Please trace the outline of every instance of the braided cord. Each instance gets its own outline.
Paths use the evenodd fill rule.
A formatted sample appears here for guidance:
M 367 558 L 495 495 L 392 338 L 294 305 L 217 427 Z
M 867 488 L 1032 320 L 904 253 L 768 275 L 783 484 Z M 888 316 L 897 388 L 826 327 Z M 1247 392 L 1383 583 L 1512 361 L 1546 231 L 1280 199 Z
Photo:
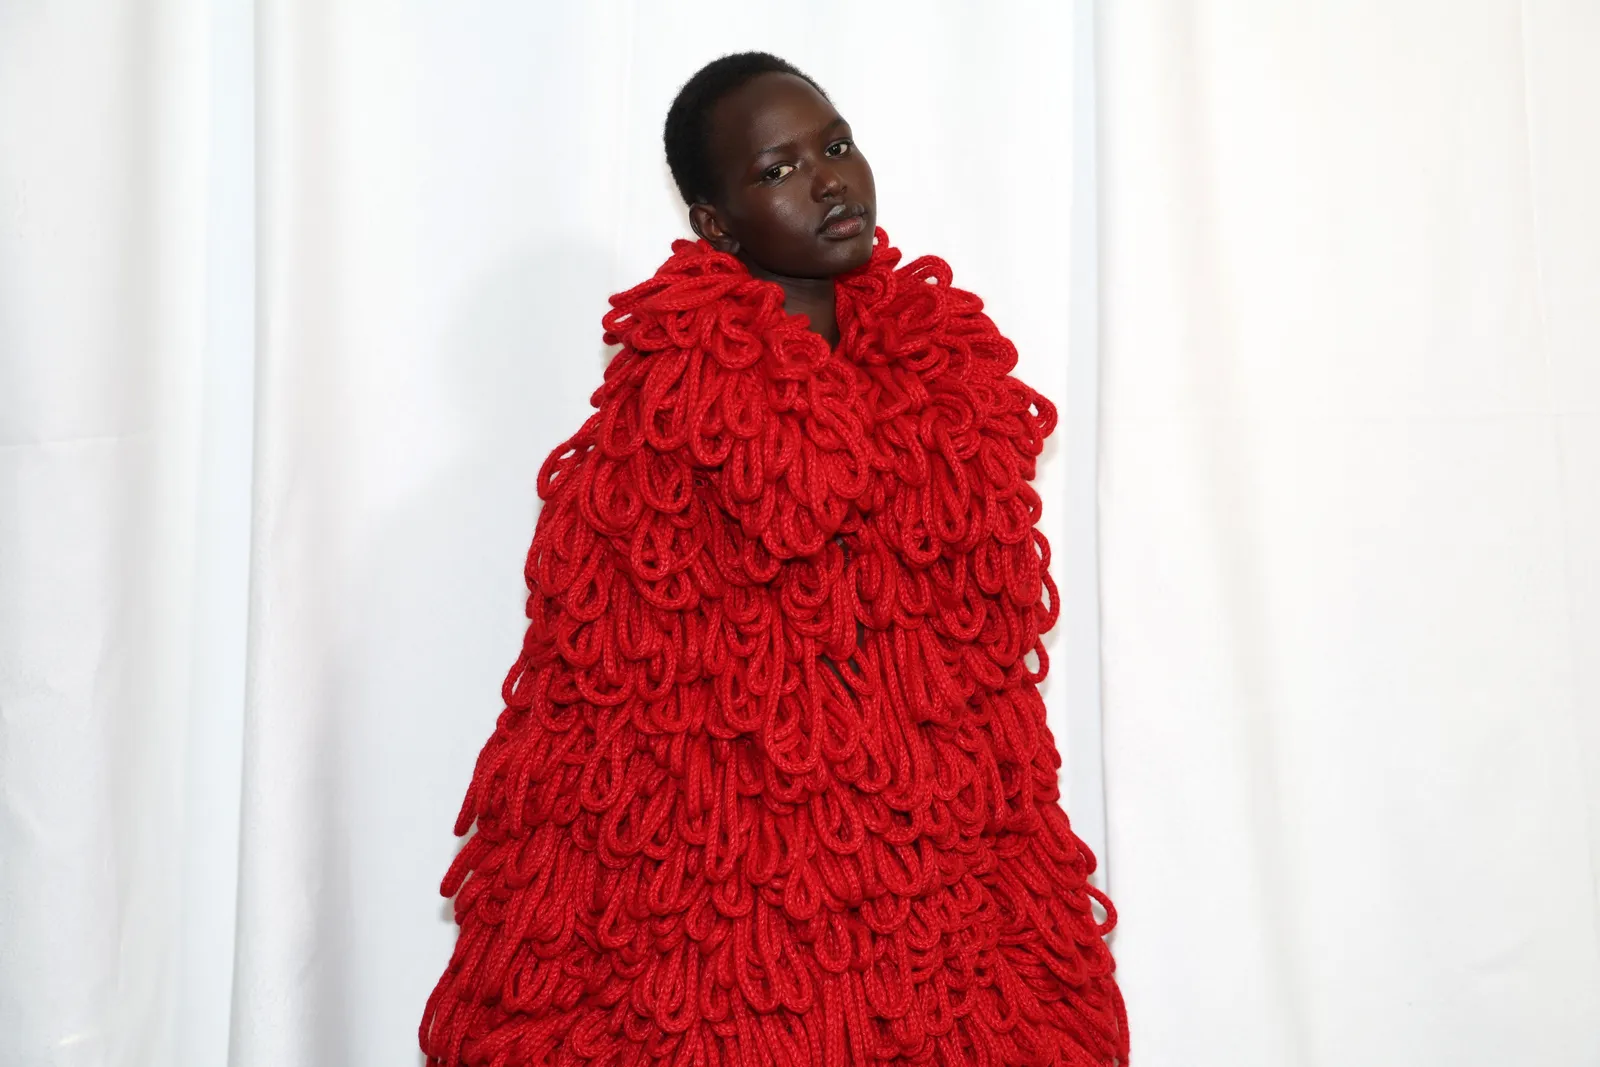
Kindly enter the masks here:
M 1127 1063 L 1127 1024 L 1105 937 L 1116 921 L 1110 902 L 1087 881 L 1096 864 L 1059 805 L 1057 752 L 1036 687 L 1049 669 L 1040 638 L 1059 613 L 1032 477 L 1057 413 L 1050 402 L 1010 375 L 1017 352 L 938 258 L 904 265 L 880 229 L 871 263 L 837 280 L 841 342 L 835 350 L 783 308 L 783 291 L 702 242 L 679 241 L 654 278 L 611 299 L 604 340 L 622 346 L 592 399 L 596 412 L 540 469 L 541 512 L 526 563 L 528 630 L 503 688 L 505 708 L 481 753 L 455 829 L 470 836 L 443 881 L 460 927 L 454 954 L 428 1002 L 419 1036 L 430 1065 L 483 1067 L 674 1064 L 680 1067 L 870 1067 L 882 1064 L 1097 1066 Z

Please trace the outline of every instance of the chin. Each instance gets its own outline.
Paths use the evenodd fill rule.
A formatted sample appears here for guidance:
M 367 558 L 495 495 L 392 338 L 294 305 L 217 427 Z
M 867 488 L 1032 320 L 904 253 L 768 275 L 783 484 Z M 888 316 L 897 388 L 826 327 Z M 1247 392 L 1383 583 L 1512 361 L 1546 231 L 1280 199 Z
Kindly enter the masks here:
M 780 251 L 765 249 L 752 250 L 747 248 L 740 256 L 748 263 L 759 265 L 760 269 L 778 277 L 813 279 L 826 279 L 858 268 L 870 262 L 873 251 L 874 229 L 870 226 L 862 233 L 846 240 L 833 240 L 810 234 L 792 234 L 788 243 Z
M 848 264 L 840 272 L 857 269 L 865 265 L 870 261 L 874 249 L 873 232 L 869 231 L 851 243 L 851 253 Z
M 861 234 L 847 241 L 829 242 L 829 248 L 817 276 L 832 276 L 860 268 L 870 261 L 873 251 L 874 230 L 870 227 Z

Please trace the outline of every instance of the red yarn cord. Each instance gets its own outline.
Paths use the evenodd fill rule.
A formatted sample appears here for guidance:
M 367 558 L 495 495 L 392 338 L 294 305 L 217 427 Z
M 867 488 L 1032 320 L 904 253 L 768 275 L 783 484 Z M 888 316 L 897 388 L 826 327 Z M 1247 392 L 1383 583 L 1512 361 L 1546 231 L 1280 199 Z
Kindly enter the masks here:
M 506 707 L 479 758 L 455 831 L 475 830 L 442 882 L 461 929 L 451 960 L 428 1002 L 419 1036 L 430 1065 L 485 1067 L 670 1064 L 685 1067 L 868 1067 L 886 1063 L 1104 1067 L 1128 1062 L 1127 1020 L 1105 941 L 1116 912 L 1088 879 L 1096 864 L 1059 805 L 1057 752 L 1036 687 L 1049 669 L 1041 640 L 1060 610 L 1031 481 L 1056 409 L 1011 375 L 1017 353 L 940 260 L 927 256 L 904 267 L 881 229 L 870 264 L 837 280 L 841 342 L 835 350 L 784 309 L 782 290 L 705 244 L 682 241 L 652 279 L 611 299 L 604 340 L 621 346 L 592 402 L 598 411 L 543 464 L 537 487 L 544 503 L 527 561 L 529 628 L 502 690 Z

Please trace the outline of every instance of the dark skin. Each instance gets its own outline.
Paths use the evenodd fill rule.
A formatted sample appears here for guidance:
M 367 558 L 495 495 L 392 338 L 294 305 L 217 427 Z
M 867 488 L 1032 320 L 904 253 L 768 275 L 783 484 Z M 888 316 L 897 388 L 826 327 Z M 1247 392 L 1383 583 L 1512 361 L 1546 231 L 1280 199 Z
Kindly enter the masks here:
M 835 347 L 840 335 L 836 313 L 835 276 L 867 264 L 872 252 L 876 217 L 875 189 L 871 167 L 854 143 L 849 126 L 829 101 L 805 80 L 785 73 L 762 74 L 721 99 L 712 111 L 710 159 L 719 187 L 708 199 L 690 206 L 690 223 L 697 234 L 719 250 L 738 256 L 753 276 L 777 283 L 784 291 L 786 312 L 807 316 L 809 328 Z M 824 656 L 822 662 L 843 684 L 849 684 L 833 658 Z M 864 642 L 866 629 L 857 621 L 857 644 Z M 835 539 L 849 553 L 845 537 Z
M 754 276 L 777 283 L 784 290 L 786 312 L 808 316 L 810 328 L 832 345 L 838 344 L 834 276 L 864 265 L 871 256 L 875 221 L 875 190 L 871 168 L 851 138 L 850 128 L 829 101 L 804 79 L 781 73 L 761 74 L 717 102 L 712 112 L 710 158 L 719 187 L 689 208 L 692 229 L 715 248 L 737 256 Z

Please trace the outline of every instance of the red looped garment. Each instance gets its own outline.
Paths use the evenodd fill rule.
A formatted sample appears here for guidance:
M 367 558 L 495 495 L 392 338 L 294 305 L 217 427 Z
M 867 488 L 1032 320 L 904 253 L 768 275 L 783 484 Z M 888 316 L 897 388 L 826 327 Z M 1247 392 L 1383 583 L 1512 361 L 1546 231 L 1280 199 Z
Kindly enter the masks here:
M 783 290 L 703 242 L 679 241 L 653 279 L 611 299 L 605 341 L 621 345 L 592 401 L 598 411 L 544 463 L 538 482 L 543 505 L 526 565 L 528 629 L 503 690 L 505 709 L 479 758 L 455 831 L 477 827 L 442 881 L 461 928 L 452 958 L 428 1002 L 419 1037 L 431 1065 L 732 1067 L 867 1067 L 892 1064 L 1108 1066 L 1127 1062 L 1127 1022 L 1104 937 L 1116 920 L 1109 901 L 1087 881 L 1096 863 L 1059 806 L 1058 755 L 1036 687 L 1049 666 L 1040 639 L 1059 611 L 1032 476 L 1056 410 L 1013 376 L 1016 351 L 937 257 L 903 266 L 881 229 L 869 265 L 837 279 L 840 344 L 834 349 L 783 308 Z

